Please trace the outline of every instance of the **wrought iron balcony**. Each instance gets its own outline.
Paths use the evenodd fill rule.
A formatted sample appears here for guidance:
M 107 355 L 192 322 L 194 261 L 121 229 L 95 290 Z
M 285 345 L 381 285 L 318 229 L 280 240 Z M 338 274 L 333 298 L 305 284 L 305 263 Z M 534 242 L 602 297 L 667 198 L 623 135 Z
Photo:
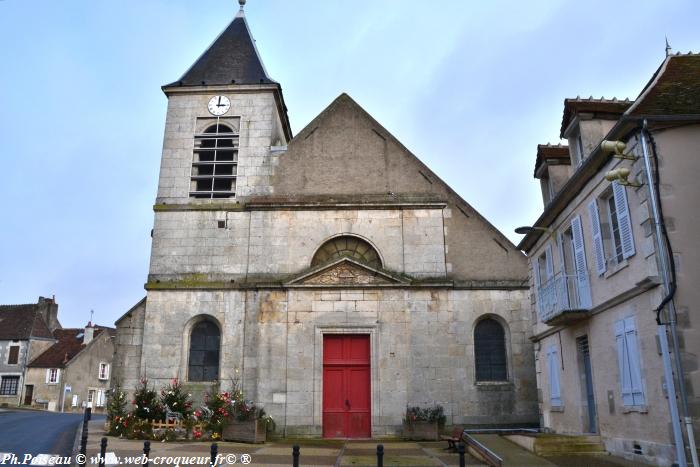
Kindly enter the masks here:
M 580 288 L 585 287 L 588 291 L 589 283 L 587 274 L 583 277 L 579 277 L 574 274 L 570 275 L 558 273 L 541 285 L 538 290 L 538 303 L 540 320 L 546 324 L 551 325 L 555 325 L 566 324 L 577 321 L 587 316 L 588 309 L 588 305 L 585 300 L 581 300 L 581 295 Z M 587 291 L 583 293 L 591 293 Z

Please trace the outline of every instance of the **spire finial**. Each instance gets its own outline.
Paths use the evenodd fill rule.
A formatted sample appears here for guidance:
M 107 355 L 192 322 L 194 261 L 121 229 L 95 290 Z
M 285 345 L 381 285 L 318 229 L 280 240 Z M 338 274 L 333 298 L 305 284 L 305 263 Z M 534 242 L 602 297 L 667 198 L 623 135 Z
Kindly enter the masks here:
M 236 16 L 239 17 L 245 16 L 244 15 L 244 7 L 246 3 L 246 0 L 238 0 L 238 2 L 240 6 L 240 8 Z
M 669 37 L 665 36 L 665 45 L 666 45 L 665 49 L 665 53 L 667 57 L 671 55 L 671 52 L 672 50 L 668 40 L 668 38 Z

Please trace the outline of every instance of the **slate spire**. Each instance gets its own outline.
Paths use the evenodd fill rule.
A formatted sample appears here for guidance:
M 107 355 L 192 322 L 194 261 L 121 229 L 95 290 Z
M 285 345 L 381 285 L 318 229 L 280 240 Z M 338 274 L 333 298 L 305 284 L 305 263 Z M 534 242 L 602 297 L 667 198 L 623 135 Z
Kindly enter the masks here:
M 193 86 L 239 84 L 278 84 L 268 76 L 256 47 L 246 20 L 243 8 L 245 1 L 239 0 L 240 9 L 231 23 L 215 40 L 210 46 L 184 74 L 178 81 L 167 86 Z

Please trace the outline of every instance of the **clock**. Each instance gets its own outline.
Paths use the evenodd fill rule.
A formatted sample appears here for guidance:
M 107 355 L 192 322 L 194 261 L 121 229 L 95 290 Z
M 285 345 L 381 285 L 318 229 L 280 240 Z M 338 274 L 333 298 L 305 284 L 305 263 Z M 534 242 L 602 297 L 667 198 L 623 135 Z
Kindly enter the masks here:
M 230 108 L 230 101 L 228 97 L 219 95 L 221 96 L 215 96 L 210 99 L 208 105 L 208 109 L 211 114 L 215 116 L 220 116 L 226 114 Z

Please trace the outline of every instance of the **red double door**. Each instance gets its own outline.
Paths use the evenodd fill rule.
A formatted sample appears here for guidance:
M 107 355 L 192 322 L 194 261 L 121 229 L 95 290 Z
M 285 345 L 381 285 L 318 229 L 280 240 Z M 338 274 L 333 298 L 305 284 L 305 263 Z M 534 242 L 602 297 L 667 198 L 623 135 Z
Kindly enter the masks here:
M 369 335 L 324 335 L 323 347 L 323 436 L 327 438 L 371 438 L 370 369 L 370 346 Z

